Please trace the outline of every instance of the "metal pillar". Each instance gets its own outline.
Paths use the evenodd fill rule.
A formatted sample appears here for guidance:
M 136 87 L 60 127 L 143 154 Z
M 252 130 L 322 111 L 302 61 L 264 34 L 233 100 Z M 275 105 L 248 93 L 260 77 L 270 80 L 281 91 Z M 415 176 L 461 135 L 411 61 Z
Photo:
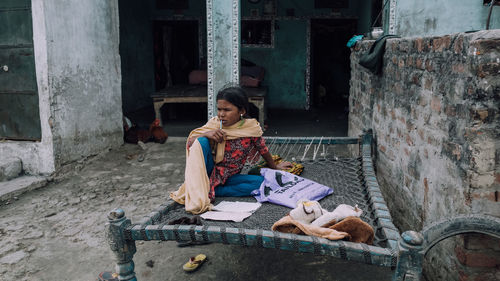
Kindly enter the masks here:
M 230 84 L 239 85 L 240 67 L 240 31 L 240 0 L 223 1 L 207 0 L 206 4 L 207 14 L 207 82 L 208 86 L 207 99 L 208 119 L 216 115 L 216 96 L 218 91 L 226 85 Z

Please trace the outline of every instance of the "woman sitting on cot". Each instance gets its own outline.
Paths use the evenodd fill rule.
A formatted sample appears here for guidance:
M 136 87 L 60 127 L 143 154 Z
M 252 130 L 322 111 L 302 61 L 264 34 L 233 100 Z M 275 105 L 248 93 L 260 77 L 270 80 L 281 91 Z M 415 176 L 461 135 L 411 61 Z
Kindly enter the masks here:
M 275 164 L 262 136 L 262 130 L 259 123 L 254 118 L 247 118 L 248 106 L 248 97 L 241 87 L 230 87 L 220 91 L 217 95 L 217 117 L 213 117 L 203 126 L 192 131 L 189 136 L 187 142 L 185 181 L 178 191 L 171 193 L 170 197 L 180 204 L 185 204 L 186 210 L 194 214 L 202 213 L 211 209 L 211 204 L 217 196 L 250 196 L 252 191 L 259 188 L 264 179 L 262 176 L 254 175 L 239 174 L 247 160 L 259 160 L 254 158 L 257 152 L 265 159 L 269 168 L 274 169 L 286 170 L 292 167 L 291 162 L 283 162 Z M 212 150 L 215 150 L 215 160 L 212 154 Z

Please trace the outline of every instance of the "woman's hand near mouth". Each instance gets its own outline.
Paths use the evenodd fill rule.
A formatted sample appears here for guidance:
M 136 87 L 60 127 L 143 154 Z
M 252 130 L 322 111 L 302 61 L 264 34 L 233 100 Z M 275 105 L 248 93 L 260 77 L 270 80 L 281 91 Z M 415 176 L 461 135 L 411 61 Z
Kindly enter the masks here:
M 209 139 L 218 142 L 216 143 L 220 143 L 224 141 L 226 136 L 226 133 L 221 129 L 216 129 L 218 130 L 214 130 L 207 132 L 204 134 L 203 135 Z
M 217 129 L 205 133 L 199 136 L 188 139 L 187 144 L 187 149 L 189 149 L 197 138 L 200 137 L 206 137 L 210 140 L 212 140 L 218 143 L 220 143 L 225 140 L 226 134 L 222 129 Z

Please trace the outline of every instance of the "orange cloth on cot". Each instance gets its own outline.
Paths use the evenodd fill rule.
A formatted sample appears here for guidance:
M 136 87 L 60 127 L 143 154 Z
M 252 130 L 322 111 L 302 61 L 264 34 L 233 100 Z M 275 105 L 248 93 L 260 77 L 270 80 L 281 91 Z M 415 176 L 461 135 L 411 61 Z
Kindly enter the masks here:
M 342 239 L 353 242 L 364 243 L 371 245 L 373 244 L 374 236 L 374 230 L 369 224 L 361 220 L 360 218 L 352 216 L 346 218 L 338 222 L 334 220 L 327 225 L 319 226 L 303 223 L 294 219 L 289 214 L 274 223 L 271 230 L 287 233 L 292 233 L 294 234 L 315 236 L 325 238 L 331 240 L 337 240 Z

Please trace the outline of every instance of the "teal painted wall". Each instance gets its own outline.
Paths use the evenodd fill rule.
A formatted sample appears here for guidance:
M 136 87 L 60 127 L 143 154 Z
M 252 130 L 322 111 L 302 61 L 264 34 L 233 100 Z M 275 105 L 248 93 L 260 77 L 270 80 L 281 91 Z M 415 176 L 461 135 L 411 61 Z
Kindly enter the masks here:
M 275 31 L 275 45 L 274 49 L 255 48 L 241 48 L 241 57 L 262 66 L 266 69 L 265 79 L 263 85 L 268 85 L 268 97 L 266 100 L 268 107 L 299 109 L 305 108 L 306 102 L 305 81 L 306 65 L 306 42 L 305 38 L 306 30 L 306 20 L 282 20 L 277 23 L 280 29 Z
M 371 22 L 371 13 L 372 1 L 383 1 L 381 0 L 349 0 L 349 7 L 345 9 L 340 9 L 341 15 L 345 17 L 355 17 L 359 18 L 358 29 L 359 34 L 367 32 L 370 28 Z M 314 9 L 314 0 L 300 1 L 302 0 L 276 0 L 277 4 L 276 8 L 277 16 L 286 16 L 286 10 L 292 8 L 295 10 L 295 16 L 309 16 L 330 15 L 332 11 L 329 9 Z M 245 0 L 241 0 L 241 10 L 242 16 L 251 16 L 251 9 L 259 9 L 259 15 L 263 15 L 264 4 L 263 0 L 256 4 L 252 4 Z
M 412 37 L 435 36 L 475 30 L 482 30 L 486 28 L 486 21 L 489 7 L 483 5 L 483 1 L 459 0 L 422 0 L 418 1 L 412 0 L 398 0 L 396 6 L 396 34 L 405 37 Z M 500 6 L 494 6 L 490 23 L 490 29 L 500 29 Z
M 206 0 L 189 0 L 189 9 L 180 11 L 181 15 L 176 15 L 174 10 L 161 10 L 156 8 L 155 5 L 156 0 L 149 0 L 150 18 L 152 20 L 157 20 L 168 19 L 170 20 L 177 17 L 181 19 L 187 17 L 191 17 L 200 18 L 201 28 L 202 52 L 200 55 L 203 61 L 206 57 L 206 44 L 207 46 L 206 37 Z
M 263 84 L 269 87 L 269 95 L 266 104 L 271 107 L 301 109 L 306 107 L 305 73 L 306 69 L 306 37 L 307 19 L 283 19 L 276 22 L 279 29 L 275 30 L 275 48 L 241 48 L 241 57 L 251 61 L 266 68 L 266 75 Z M 122 57 L 124 110 L 149 104 L 149 94 L 154 90 L 151 26 L 151 20 L 171 19 L 181 15 L 174 15 L 174 10 L 160 10 L 155 8 L 155 0 L 151 0 L 142 4 L 130 4 L 126 18 L 121 17 L 121 28 L 128 32 L 121 32 L 121 47 Z M 314 9 L 314 1 L 278 0 L 276 10 L 276 16 L 286 16 L 286 9 L 294 8 L 296 17 L 307 16 L 331 15 L 331 9 Z M 372 1 L 362 0 L 351 0 L 348 9 L 340 10 L 342 17 L 358 18 L 358 34 L 367 32 L 370 26 Z M 189 0 L 189 9 L 180 11 L 184 17 L 200 17 L 202 21 L 202 58 L 206 58 L 206 10 L 205 1 L 197 0 Z M 245 0 L 241 0 L 241 17 L 250 16 L 251 9 L 258 9 L 259 15 L 263 15 L 264 0 L 257 4 L 252 4 Z M 129 0 L 120 0 L 120 5 L 124 2 L 137 2 Z M 135 7 L 140 5 L 144 7 L 137 7 L 136 15 L 133 14 Z M 150 12 L 143 11 L 146 6 Z M 134 103 L 135 98 L 138 102 Z
M 206 14 L 206 9 L 205 0 L 189 0 L 189 9 L 179 11 L 181 15 L 186 16 L 201 16 Z M 176 11 L 169 9 L 157 9 L 156 6 L 156 0 L 149 0 L 149 5 L 151 12 L 152 17 L 159 16 L 174 16 L 176 13 Z M 223 1 L 227 1 L 229 4 L 230 2 L 226 0 L 222 0 Z
M 306 107 L 306 91 L 305 87 L 307 35 L 307 20 L 303 19 L 275 20 L 279 29 L 275 29 L 275 48 L 253 48 L 245 47 L 241 48 L 241 57 L 266 68 L 266 73 L 263 85 L 267 86 L 269 91 L 266 101 L 268 106 L 276 108 L 303 109 Z M 285 17 L 287 9 L 294 8 L 296 17 L 305 16 L 331 15 L 331 9 L 314 9 L 314 1 L 277 0 L 276 12 L 277 16 Z M 349 8 L 340 10 L 342 17 L 358 18 L 358 34 L 367 32 L 371 24 L 371 1 L 355 0 L 350 2 Z M 241 11 L 242 17 L 251 16 L 251 9 L 257 9 L 259 15 L 263 15 L 264 1 L 254 4 L 241 0 Z

